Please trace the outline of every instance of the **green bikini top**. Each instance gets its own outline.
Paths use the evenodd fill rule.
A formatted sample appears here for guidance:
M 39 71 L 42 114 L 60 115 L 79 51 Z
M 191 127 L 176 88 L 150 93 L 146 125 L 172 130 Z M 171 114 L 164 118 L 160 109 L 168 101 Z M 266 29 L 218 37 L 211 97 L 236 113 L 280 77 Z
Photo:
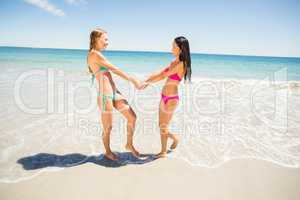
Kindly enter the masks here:
M 91 81 L 92 81 L 91 85 L 93 85 L 95 78 L 95 74 L 96 74 L 100 72 L 108 71 L 110 70 L 106 67 L 102 66 L 100 66 L 98 70 L 94 73 L 93 72 L 92 77 Z

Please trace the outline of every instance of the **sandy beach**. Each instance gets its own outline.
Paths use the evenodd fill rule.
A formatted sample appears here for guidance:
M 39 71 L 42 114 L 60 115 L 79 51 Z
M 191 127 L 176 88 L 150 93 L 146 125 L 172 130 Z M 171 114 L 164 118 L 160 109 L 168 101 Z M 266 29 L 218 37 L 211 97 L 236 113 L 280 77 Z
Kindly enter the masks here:
M 300 186 L 300 169 L 285 168 L 266 161 L 251 159 L 242 159 L 232 160 L 216 168 L 194 167 L 183 161 L 175 159 L 163 159 L 141 165 L 130 165 L 114 168 L 106 167 L 92 163 L 87 163 L 65 169 L 61 171 L 43 173 L 33 179 L 23 181 L 18 183 L 0 184 L 0 192 L 2 200 L 15 200 L 54 199 L 58 200 L 63 199 L 139 199 L 207 199 L 250 200 L 254 199 L 263 200 L 298 200 L 300 195 L 299 184 Z

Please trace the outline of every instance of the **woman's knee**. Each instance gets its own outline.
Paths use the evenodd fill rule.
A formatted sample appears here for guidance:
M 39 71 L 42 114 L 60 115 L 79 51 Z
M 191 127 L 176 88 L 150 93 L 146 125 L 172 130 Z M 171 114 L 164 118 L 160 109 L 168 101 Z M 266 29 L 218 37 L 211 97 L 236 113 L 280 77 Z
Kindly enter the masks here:
M 159 123 L 160 133 L 163 134 L 168 134 L 168 125 L 163 123 Z
M 131 113 L 127 120 L 129 121 L 127 122 L 132 124 L 136 122 L 137 118 L 136 114 L 135 113 L 131 108 L 130 110 L 131 112 L 129 113 Z
M 104 127 L 103 125 L 103 130 L 104 134 L 110 134 L 110 133 L 112 129 L 112 125 L 105 125 Z

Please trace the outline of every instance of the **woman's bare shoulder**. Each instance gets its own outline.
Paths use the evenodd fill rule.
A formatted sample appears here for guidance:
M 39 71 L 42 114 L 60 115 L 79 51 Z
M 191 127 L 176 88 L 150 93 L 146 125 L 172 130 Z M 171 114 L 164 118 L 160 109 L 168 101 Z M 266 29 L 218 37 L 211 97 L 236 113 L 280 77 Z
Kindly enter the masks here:
M 183 61 L 181 61 L 177 63 L 175 67 L 177 68 L 178 73 L 183 73 L 185 70 Z
M 175 64 L 174 68 L 183 69 L 184 68 L 184 64 L 183 61 L 180 61 L 176 63 Z
M 105 60 L 105 58 L 100 52 L 93 51 L 89 52 L 88 56 L 90 58 L 88 59 L 99 60 Z

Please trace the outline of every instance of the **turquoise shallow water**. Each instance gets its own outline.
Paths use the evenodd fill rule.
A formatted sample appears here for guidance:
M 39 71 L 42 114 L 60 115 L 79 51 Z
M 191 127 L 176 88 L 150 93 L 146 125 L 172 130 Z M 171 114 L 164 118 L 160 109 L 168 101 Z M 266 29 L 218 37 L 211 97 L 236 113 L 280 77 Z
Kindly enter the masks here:
M 193 77 L 202 77 L 216 79 L 262 79 L 268 76 L 272 76 L 275 72 L 285 68 L 287 69 L 287 80 L 300 80 L 300 58 L 271 57 L 249 56 L 220 55 L 196 54 L 192 54 L 192 63 Z M 9 66 L 10 70 L 15 69 L 49 68 L 60 68 L 65 70 L 84 71 L 86 70 L 86 50 L 52 49 L 27 48 L 9 47 L 0 47 L 0 65 L 4 71 L 5 66 Z M 105 56 L 114 64 L 118 66 L 128 73 L 146 74 L 160 69 L 169 63 L 173 58 L 170 53 L 156 52 L 113 51 L 108 51 L 110 50 L 104 52 Z

